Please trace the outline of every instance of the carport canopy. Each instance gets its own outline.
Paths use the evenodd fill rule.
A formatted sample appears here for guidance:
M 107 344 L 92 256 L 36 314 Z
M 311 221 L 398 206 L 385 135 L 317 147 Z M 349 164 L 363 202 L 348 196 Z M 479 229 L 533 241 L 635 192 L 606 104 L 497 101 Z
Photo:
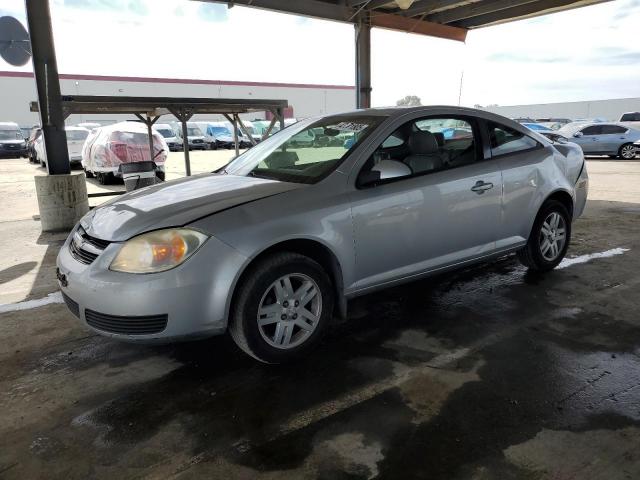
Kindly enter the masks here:
M 268 136 L 278 120 L 280 124 L 280 128 L 284 128 L 284 110 L 288 105 L 288 100 L 256 99 L 197 98 L 156 97 L 105 96 L 61 96 L 61 103 L 62 111 L 64 119 L 73 114 L 132 114 L 148 126 L 150 158 L 154 157 L 152 136 L 151 132 L 153 124 L 162 116 L 168 114 L 174 115 L 182 124 L 183 144 L 186 175 L 191 175 L 187 129 L 187 121 L 195 114 L 212 114 L 223 115 L 234 125 L 234 141 L 237 156 L 239 147 L 238 142 L 238 129 L 242 130 L 253 144 L 254 140 L 248 131 L 239 115 L 245 113 L 269 111 L 273 115 L 269 127 L 265 132 L 264 137 Z M 34 101 L 29 105 L 32 112 L 39 112 L 38 102 Z
M 604 2 L 608 0 L 343 0 L 194 0 L 212 3 L 222 3 L 231 7 L 238 5 L 353 24 L 355 28 L 356 66 L 356 103 L 358 108 L 367 108 L 371 106 L 371 73 L 370 28 L 375 27 L 465 42 L 468 30 L 493 25 Z
M 371 107 L 371 67 L 370 34 L 371 27 L 376 27 L 460 41 L 465 41 L 468 30 L 604 2 L 608 0 L 385 0 L 193 0 L 205 2 L 226 4 L 229 8 L 238 5 L 353 24 L 355 28 L 355 67 L 356 103 L 358 108 Z M 70 173 L 64 126 L 64 118 L 48 0 L 25 0 L 34 70 L 40 105 L 44 108 L 40 111 L 50 174 L 66 174 Z

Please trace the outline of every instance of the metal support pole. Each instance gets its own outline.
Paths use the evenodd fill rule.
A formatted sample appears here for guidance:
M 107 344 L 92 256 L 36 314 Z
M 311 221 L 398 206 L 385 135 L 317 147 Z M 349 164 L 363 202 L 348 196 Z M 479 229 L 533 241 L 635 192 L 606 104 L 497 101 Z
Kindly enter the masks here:
M 282 108 L 277 108 L 276 112 L 276 116 L 278 117 L 280 128 L 280 130 L 283 130 L 285 127 L 284 116 L 284 112 Z
M 368 14 L 364 14 L 359 17 L 358 21 L 355 25 L 355 34 L 356 88 L 356 108 L 371 108 L 371 46 L 370 35 L 371 29 Z
M 190 159 L 188 138 L 187 121 L 185 116 L 181 120 L 182 128 L 183 144 L 183 148 L 185 163 L 186 176 L 190 176 L 191 174 Z
M 233 114 L 233 116 L 229 116 L 228 114 L 224 114 L 225 118 L 231 123 L 232 123 L 234 130 L 234 138 L 235 150 L 236 158 L 239 154 L 239 147 L 238 130 L 238 126 L 236 120 L 236 115 L 238 114 Z
M 185 163 L 185 167 L 186 175 L 190 177 L 191 173 L 188 139 L 187 122 L 193 115 L 193 113 L 191 109 L 183 107 L 180 107 L 180 109 L 175 109 L 169 108 L 169 111 L 180 121 L 182 126 L 183 148 Z
M 52 30 L 49 4 L 49 0 L 26 0 L 26 12 L 30 35 L 33 66 L 38 96 L 40 118 L 44 137 L 44 144 L 46 152 L 48 173 L 53 175 L 70 173 L 70 165 L 65 131 L 64 116 L 62 105 L 58 72 Z
M 153 140 L 152 127 L 157 121 L 161 117 L 157 116 L 155 118 L 151 119 L 147 113 L 146 118 L 136 112 L 135 116 L 140 119 L 144 123 L 145 123 L 147 127 L 149 147 L 150 156 L 150 160 L 154 162 L 155 156 L 154 145 Z
M 247 136 L 251 143 L 253 147 L 254 146 L 256 145 L 256 141 L 255 140 L 244 124 L 239 116 L 240 115 L 235 114 L 234 117 L 236 121 L 243 133 Z

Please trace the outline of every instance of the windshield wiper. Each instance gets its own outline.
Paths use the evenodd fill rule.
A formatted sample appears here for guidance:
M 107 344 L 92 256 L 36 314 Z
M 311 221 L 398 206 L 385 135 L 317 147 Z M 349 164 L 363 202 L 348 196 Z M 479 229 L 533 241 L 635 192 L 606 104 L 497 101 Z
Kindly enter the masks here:
M 247 174 L 247 176 L 248 176 L 256 178 L 266 179 L 278 181 L 282 181 L 281 180 L 275 177 L 263 174 L 256 173 L 255 171 L 252 171 Z

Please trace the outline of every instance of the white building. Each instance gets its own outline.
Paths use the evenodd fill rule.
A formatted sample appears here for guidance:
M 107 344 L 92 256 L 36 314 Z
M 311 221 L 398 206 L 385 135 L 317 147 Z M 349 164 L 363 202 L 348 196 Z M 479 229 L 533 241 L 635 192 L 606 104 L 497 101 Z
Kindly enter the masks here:
M 580 119 L 585 118 L 602 118 L 609 121 L 618 121 L 622 113 L 629 112 L 640 111 L 640 98 L 624 98 L 618 99 L 539 104 L 487 107 L 483 109 L 511 118 L 525 117 L 528 118 L 547 118 L 551 117 L 558 118 Z
M 265 99 L 279 99 L 288 100 L 291 110 L 287 115 L 300 118 L 355 109 L 355 90 L 354 86 L 228 81 L 104 76 L 60 74 L 61 91 L 62 95 L 75 95 L 142 96 Z M 35 81 L 31 72 L 20 72 L 0 71 L 0 92 L 2 92 L 2 102 L 0 108 L 0 121 L 14 121 L 25 127 L 39 123 L 38 113 L 29 112 L 29 102 L 37 100 Z M 87 122 L 109 123 L 134 118 L 123 115 L 71 115 L 67 121 L 68 124 Z M 195 116 L 194 120 L 216 120 L 211 116 Z M 264 118 L 264 114 L 250 114 L 247 119 Z M 171 121 L 173 116 L 162 117 L 160 121 Z

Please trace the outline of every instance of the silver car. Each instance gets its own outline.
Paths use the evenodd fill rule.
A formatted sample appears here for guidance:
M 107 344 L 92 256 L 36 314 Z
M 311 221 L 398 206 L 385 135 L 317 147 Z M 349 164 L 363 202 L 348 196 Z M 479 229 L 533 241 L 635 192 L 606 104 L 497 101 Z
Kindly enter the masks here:
M 627 160 L 633 159 L 636 156 L 637 150 L 634 142 L 640 141 L 640 131 L 623 124 L 611 123 L 581 123 L 577 122 L 573 124 L 569 124 L 557 131 L 560 134 L 581 146 L 585 154 L 592 155 L 607 155 L 613 158 L 616 157 Z
M 557 144 L 507 118 L 476 110 L 453 107 L 419 107 L 364 110 L 301 121 L 261 142 L 216 173 L 198 175 L 131 192 L 91 211 L 78 223 L 60 251 L 57 260 L 59 284 L 70 310 L 96 332 L 126 341 L 164 341 L 229 332 L 240 348 L 261 361 L 277 363 L 306 353 L 330 327 L 333 315 L 346 316 L 348 298 L 515 252 L 527 267 L 548 272 L 560 263 L 569 245 L 572 221 L 583 213 L 589 181 L 581 148 L 572 143 Z M 351 139 L 322 146 L 300 145 L 295 138 L 319 127 L 325 135 Z

